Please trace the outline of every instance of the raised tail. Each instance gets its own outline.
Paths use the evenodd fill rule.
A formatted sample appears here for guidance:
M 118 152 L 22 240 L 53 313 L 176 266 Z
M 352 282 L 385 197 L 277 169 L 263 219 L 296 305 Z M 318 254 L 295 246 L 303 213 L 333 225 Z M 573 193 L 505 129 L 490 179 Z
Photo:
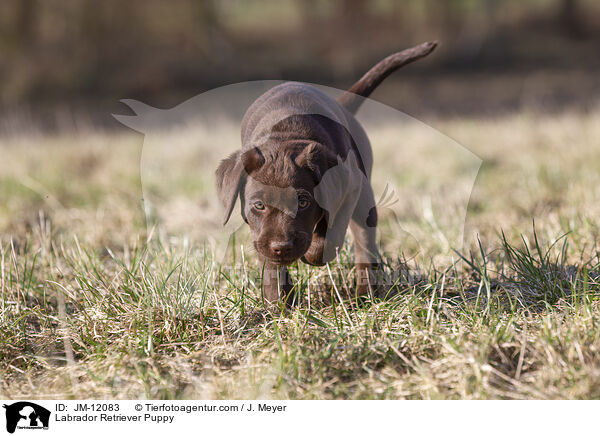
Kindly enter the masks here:
M 436 41 L 432 42 L 427 42 L 388 56 L 374 66 L 359 80 L 338 99 L 338 103 L 352 113 L 355 113 L 361 105 L 365 98 L 369 96 L 380 83 L 393 72 L 403 66 L 426 56 L 432 52 L 437 45 Z

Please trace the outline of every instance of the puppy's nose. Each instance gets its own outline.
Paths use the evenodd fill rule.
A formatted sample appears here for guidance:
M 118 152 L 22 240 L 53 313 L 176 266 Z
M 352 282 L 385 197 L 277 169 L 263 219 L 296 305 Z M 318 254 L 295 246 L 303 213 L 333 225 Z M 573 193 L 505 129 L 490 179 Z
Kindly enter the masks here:
M 280 256 L 284 254 L 290 250 L 293 246 L 293 242 L 292 240 L 289 240 L 285 241 L 274 241 L 270 243 L 270 247 L 272 251 L 275 255 Z

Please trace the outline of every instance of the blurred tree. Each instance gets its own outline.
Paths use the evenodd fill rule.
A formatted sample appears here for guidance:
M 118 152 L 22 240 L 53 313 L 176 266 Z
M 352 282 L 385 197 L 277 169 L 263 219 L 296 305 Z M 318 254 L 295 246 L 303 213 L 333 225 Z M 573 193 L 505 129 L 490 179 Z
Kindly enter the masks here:
M 585 36 L 586 32 L 584 26 L 584 22 L 582 18 L 581 3 L 577 0 L 561 0 L 558 13 L 559 17 L 559 22 L 568 36 L 575 38 L 580 38 Z
M 20 49 L 26 49 L 30 47 L 34 41 L 36 29 L 37 13 L 37 4 L 36 0 L 21 0 L 16 2 L 16 8 L 14 32 L 15 36 L 16 44 Z
M 222 68 L 226 65 L 231 63 L 235 53 L 233 45 L 221 20 L 216 3 L 212 0 L 205 0 L 191 3 L 194 20 L 195 33 L 199 34 L 202 41 L 202 49 L 205 59 L 209 60 L 213 60 L 217 68 Z
M 14 103 L 28 99 L 109 96 L 161 92 L 166 89 L 193 88 L 258 77 L 296 76 L 308 81 L 342 82 L 356 78 L 375 59 L 401 47 L 427 39 L 439 39 L 445 48 L 423 66 L 450 65 L 468 71 L 483 68 L 541 62 L 547 67 L 572 67 L 576 57 L 581 68 L 594 62 L 591 56 L 583 57 L 579 44 L 584 36 L 591 44 L 598 33 L 599 0 L 539 0 L 528 2 L 517 0 L 339 0 L 175 0 L 0 0 L 0 101 Z M 569 35 L 573 40 L 563 39 L 555 44 L 559 35 Z

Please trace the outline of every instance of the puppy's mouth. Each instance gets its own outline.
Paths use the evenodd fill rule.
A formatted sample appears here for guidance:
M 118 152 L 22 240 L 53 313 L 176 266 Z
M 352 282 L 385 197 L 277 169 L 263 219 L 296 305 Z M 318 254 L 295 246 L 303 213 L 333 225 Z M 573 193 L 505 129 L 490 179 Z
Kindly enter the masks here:
M 296 261 L 299 257 L 290 258 L 272 257 L 267 257 L 265 256 L 268 260 L 271 263 L 282 266 L 286 266 L 291 264 Z
M 289 253 L 285 255 L 276 256 L 271 253 L 267 253 L 259 251 L 263 256 L 263 257 L 271 263 L 283 266 L 285 265 L 289 265 L 293 263 L 302 257 L 302 253 L 297 255 Z
M 289 265 L 293 263 L 302 257 L 308 248 L 303 246 L 306 244 L 301 244 L 301 247 L 297 247 L 293 250 L 288 251 L 279 255 L 274 254 L 272 251 L 266 248 L 262 247 L 262 244 L 254 242 L 254 246 L 258 253 L 262 255 L 267 261 L 273 264 L 283 266 Z

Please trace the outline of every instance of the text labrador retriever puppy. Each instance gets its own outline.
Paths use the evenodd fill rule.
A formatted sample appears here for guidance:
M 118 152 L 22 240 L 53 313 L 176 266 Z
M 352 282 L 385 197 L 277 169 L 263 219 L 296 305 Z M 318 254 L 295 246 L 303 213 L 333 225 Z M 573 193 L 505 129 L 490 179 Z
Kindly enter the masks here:
M 355 249 L 355 263 L 357 275 L 356 295 L 364 295 L 375 287 L 375 273 L 378 267 L 379 256 L 376 241 L 377 214 L 371 185 L 372 153 L 368 138 L 354 116 L 364 99 L 391 73 L 402 66 L 428 55 L 436 46 L 436 42 L 428 42 L 392 55 L 378 63 L 336 101 L 310 85 L 290 82 L 274 87 L 256 100 L 247 111 L 242 122 L 242 148 L 223 160 L 216 171 L 216 179 L 219 196 L 225 208 L 225 224 L 228 220 L 239 196 L 242 216 L 250 227 L 255 248 L 264 261 L 263 294 L 268 301 L 274 302 L 283 299 L 289 302 L 292 286 L 286 266 L 299 259 L 309 264 L 321 266 L 334 259 L 343 243 L 347 228 L 351 228 Z

